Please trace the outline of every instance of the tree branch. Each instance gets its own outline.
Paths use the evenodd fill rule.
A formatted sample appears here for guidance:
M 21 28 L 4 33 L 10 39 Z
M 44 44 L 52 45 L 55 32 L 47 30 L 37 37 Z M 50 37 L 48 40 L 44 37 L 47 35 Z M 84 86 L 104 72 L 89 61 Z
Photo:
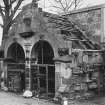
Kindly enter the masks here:
M 3 10 L 1 4 L 0 6 L 0 13 L 2 17 L 2 19 L 4 19 L 4 15 Z
M 9 0 L 3 0 L 5 7 L 7 5 L 7 1 Z
M 75 4 L 74 0 L 69 4 L 68 8 L 68 12 L 70 8 Z
M 8 17 L 5 17 L 9 20 L 5 21 L 4 25 L 5 23 L 4 27 L 5 25 L 5 29 L 7 26 L 7 30 L 9 26 L 10 27 L 14 22 L 14 18 L 13 20 L 15 14 L 23 1 L 24 0 L 18 0 L 17 4 L 11 12 L 12 13 L 6 16 Z M 6 13 L 11 13 L 9 11 Z M 10 11 L 10 8 L 9 9 Z
M 77 0 L 77 7 L 76 7 L 77 9 L 79 5 L 80 8 L 80 5 L 81 1 L 84 1 L 82 0 Z
M 65 0 L 65 4 L 67 8 L 68 6 L 67 0 Z
M 62 10 L 62 8 L 57 6 L 55 6 L 53 5 L 52 7 Z
M 11 17 L 12 20 L 14 16 L 19 7 L 24 0 L 19 0 L 16 6 L 15 6 L 13 11 L 12 12 L 10 17 Z
M 58 0 L 58 1 L 64 10 L 65 10 L 65 8 L 61 0 Z M 56 1 L 57 0 L 55 0 L 55 1 Z
M 81 1 L 84 1 L 82 0 L 53 0 L 55 3 L 53 7 L 56 8 L 61 8 L 64 14 L 70 13 L 71 10 L 76 9 L 79 5 Z M 49 1 L 50 1 L 51 0 L 49 0 Z M 60 10 L 60 12 L 61 12 L 61 11 Z
M 10 0 L 9 6 L 12 12 L 12 5 L 17 1 L 15 0 Z
M 16 0 L 10 0 L 10 4 L 12 4 L 16 2 Z

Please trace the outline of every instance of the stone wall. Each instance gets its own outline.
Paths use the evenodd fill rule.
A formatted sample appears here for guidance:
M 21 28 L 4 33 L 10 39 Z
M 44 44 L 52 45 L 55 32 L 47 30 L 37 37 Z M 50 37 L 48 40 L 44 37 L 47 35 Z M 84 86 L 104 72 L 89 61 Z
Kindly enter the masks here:
M 83 62 L 79 61 L 79 54 L 81 54 L 81 50 L 80 52 L 78 52 L 77 56 L 73 58 L 71 63 L 62 63 L 64 62 L 59 63 L 59 70 L 60 84 L 58 88 L 58 90 L 62 95 L 67 97 L 71 99 L 81 99 L 97 96 L 101 94 L 102 96 L 104 88 L 104 81 L 103 83 L 104 77 L 104 73 L 105 75 L 103 61 L 102 57 L 102 53 L 96 52 L 82 52 L 83 56 L 82 57 L 82 61 Z

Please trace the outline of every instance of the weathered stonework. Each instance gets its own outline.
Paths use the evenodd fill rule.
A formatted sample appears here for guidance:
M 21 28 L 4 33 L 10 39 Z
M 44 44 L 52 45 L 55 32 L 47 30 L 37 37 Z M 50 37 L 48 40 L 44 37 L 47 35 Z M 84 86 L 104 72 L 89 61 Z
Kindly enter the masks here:
M 91 42 L 86 41 L 86 45 L 81 41 L 86 40 L 87 40 L 82 32 L 75 27 L 73 25 L 70 21 L 62 17 L 42 11 L 41 10 L 41 9 L 37 7 L 33 7 L 31 3 L 25 7 L 23 9 L 21 13 L 17 16 L 16 23 L 13 24 L 9 33 L 9 37 L 5 40 L 4 53 L 5 59 L 12 58 L 18 61 L 10 63 L 10 62 L 5 66 L 4 70 L 6 73 L 7 85 L 9 88 L 9 82 L 11 82 L 11 78 L 15 76 L 9 76 L 9 71 L 15 72 L 16 69 L 18 73 L 18 75 L 23 80 L 20 82 L 24 81 L 25 86 L 22 91 L 27 90 L 32 91 L 33 94 L 36 95 L 40 93 L 40 91 L 43 93 L 47 93 L 47 98 L 51 91 L 54 94 L 59 91 L 62 87 L 63 86 L 67 86 L 66 88 L 66 92 L 70 98 L 75 97 L 73 98 L 77 97 L 76 92 L 79 91 L 78 94 L 80 94 L 82 89 L 84 92 L 82 93 L 86 93 L 88 89 L 87 88 L 87 84 L 82 81 L 88 78 L 89 78 L 87 74 L 86 73 L 84 74 L 86 67 L 87 66 L 83 64 L 88 63 L 87 64 L 91 61 L 88 55 L 83 58 L 83 55 L 79 54 L 82 52 L 76 52 L 71 49 L 88 49 L 97 50 L 96 46 Z M 100 19 L 99 10 L 94 13 L 89 15 L 89 19 L 85 20 L 84 14 L 83 17 L 83 21 L 82 23 L 87 25 L 87 21 L 90 21 L 93 15 L 97 17 L 97 13 L 99 17 L 99 19 L 98 17 L 100 23 Z M 14 64 L 19 66 L 16 66 L 21 68 L 13 68 Z M 80 14 L 77 16 L 74 15 L 73 19 L 74 18 L 78 20 L 77 18 Z M 91 22 L 95 19 L 92 18 L 92 21 L 89 23 L 93 25 L 94 22 Z M 10 69 L 8 65 L 8 64 L 13 64 Z M 79 62 L 82 66 L 82 68 L 79 67 Z M 95 31 L 96 27 L 95 26 L 95 30 L 89 30 L 89 32 L 91 31 Z M 97 58 L 97 64 L 100 60 Z M 41 90 L 40 86 L 43 86 L 42 90 Z M 16 53 L 15 55 L 13 52 L 14 50 Z M 45 61 L 44 62 L 44 57 L 46 57 Z M 40 80 L 44 77 L 43 81 Z M 86 62 L 84 63 L 83 60 L 85 60 Z M 16 59 L 16 58 L 18 54 L 18 58 Z M 90 60 L 87 62 L 87 59 Z M 53 77 L 51 78 L 52 73 Z M 92 63 L 96 63 L 96 62 L 92 62 Z M 98 29 L 100 30 L 99 26 Z M 95 57 L 90 56 L 93 58 Z M 22 66 L 23 64 L 23 67 L 19 67 Z M 19 52 L 17 50 L 18 48 Z M 43 85 L 44 83 L 45 87 Z M 24 78 L 21 77 L 23 76 Z

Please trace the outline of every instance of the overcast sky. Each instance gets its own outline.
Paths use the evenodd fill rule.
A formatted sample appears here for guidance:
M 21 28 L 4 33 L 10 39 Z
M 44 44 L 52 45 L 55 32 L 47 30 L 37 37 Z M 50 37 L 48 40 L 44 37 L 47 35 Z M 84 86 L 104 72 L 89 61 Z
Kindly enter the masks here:
M 105 0 L 80 0 L 82 1 L 81 4 L 81 8 L 95 5 L 104 4 L 105 4 Z M 39 5 L 46 8 L 45 9 L 45 10 L 49 11 L 52 10 L 48 7 L 51 7 L 51 3 L 48 1 L 54 1 L 52 0 L 40 0 Z M 44 4 L 45 4 L 45 5 L 44 6 Z
M 94 5 L 105 4 L 105 0 L 83 0 L 81 7 L 81 8 L 86 7 L 93 6 Z M 39 5 L 41 8 L 42 6 L 44 10 L 48 11 L 53 10 L 49 8 L 50 6 L 50 2 L 47 2 L 50 0 L 40 0 Z M 0 27 L 0 41 L 1 43 L 2 35 L 2 29 Z M 25 0 L 28 1 L 23 4 L 25 4 L 29 3 L 33 0 Z M 1 20 L 0 18 L 0 22 L 1 24 Z M 0 0 L 1 3 L 2 0 Z M 52 1 L 53 0 L 51 0 L 51 1 Z

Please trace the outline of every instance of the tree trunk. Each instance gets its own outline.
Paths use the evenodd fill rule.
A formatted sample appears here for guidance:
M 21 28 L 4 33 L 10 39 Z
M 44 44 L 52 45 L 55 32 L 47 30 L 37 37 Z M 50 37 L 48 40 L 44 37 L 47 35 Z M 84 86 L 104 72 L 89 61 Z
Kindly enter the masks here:
M 2 39 L 3 39 L 8 36 L 8 30 L 5 29 L 7 28 L 3 29 L 3 34 Z
M 6 28 L 3 28 L 2 36 L 2 40 L 1 44 L 4 49 L 5 44 L 4 46 L 7 36 L 8 38 L 8 35 L 9 27 L 4 27 Z

